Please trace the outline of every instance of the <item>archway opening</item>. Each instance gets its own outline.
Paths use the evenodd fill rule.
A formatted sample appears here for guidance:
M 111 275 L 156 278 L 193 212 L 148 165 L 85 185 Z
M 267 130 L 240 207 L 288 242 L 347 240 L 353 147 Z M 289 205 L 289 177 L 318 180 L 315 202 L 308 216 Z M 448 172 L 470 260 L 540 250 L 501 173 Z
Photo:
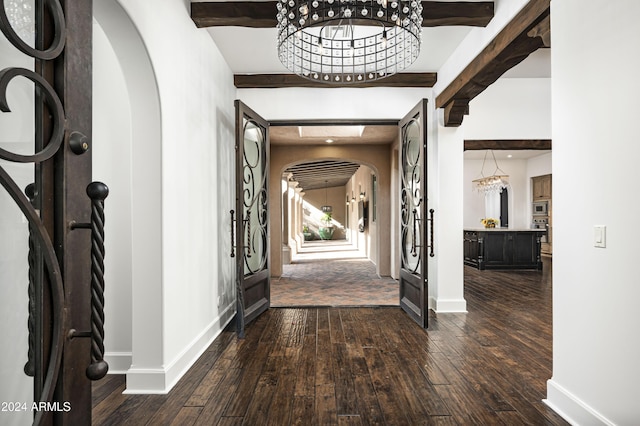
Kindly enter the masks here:
M 381 128 L 359 124 L 332 126 L 325 124 L 314 132 L 323 134 L 309 141 L 311 131 L 301 124 L 295 126 L 271 127 L 271 166 L 272 184 L 278 179 L 279 198 L 271 201 L 272 217 L 272 252 L 277 249 L 277 255 L 272 257 L 273 276 L 271 290 L 272 306 L 398 306 L 398 283 L 391 277 L 390 264 L 391 251 L 389 243 L 391 230 L 390 219 L 391 206 L 390 197 L 393 168 L 390 159 L 397 137 L 397 125 L 387 124 Z M 353 127 L 359 128 L 360 135 L 368 134 L 366 143 L 358 136 L 344 137 L 345 132 L 353 131 Z M 275 246 L 273 240 L 280 240 Z

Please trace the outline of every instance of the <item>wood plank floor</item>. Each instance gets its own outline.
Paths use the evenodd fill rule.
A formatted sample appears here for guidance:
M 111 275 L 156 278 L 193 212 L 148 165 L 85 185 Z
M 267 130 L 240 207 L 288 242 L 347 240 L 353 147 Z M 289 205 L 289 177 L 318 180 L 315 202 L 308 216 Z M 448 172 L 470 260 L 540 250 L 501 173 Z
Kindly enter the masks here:
M 546 380 L 551 377 L 551 296 L 550 265 L 545 263 L 545 272 L 508 272 L 465 270 L 465 292 L 469 314 L 431 314 L 429 330 L 422 330 L 397 308 L 344 308 L 272 309 L 248 326 L 245 340 L 236 340 L 233 331 L 224 331 L 168 395 L 123 395 L 124 376 L 111 375 L 94 385 L 93 425 L 404 425 L 567 424 L 541 401 L 546 396 Z

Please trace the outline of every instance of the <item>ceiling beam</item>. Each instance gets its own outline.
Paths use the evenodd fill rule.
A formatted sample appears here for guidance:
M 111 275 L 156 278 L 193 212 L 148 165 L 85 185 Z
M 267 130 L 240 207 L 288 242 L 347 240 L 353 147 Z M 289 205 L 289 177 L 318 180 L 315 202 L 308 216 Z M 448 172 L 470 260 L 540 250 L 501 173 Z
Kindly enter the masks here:
M 345 87 L 344 85 L 335 85 L 320 81 L 313 81 L 294 74 L 236 74 L 234 77 L 234 85 L 238 88 L 271 88 L 294 87 L 307 87 L 322 88 Z M 427 72 L 423 73 L 403 73 L 395 74 L 385 78 L 366 83 L 350 84 L 347 87 L 356 87 L 360 88 L 367 87 L 433 87 L 437 80 L 437 74 L 432 72 Z
M 542 47 L 549 47 L 550 41 L 549 17 L 550 13 L 550 0 L 531 0 L 506 26 L 436 98 L 436 108 L 445 108 L 445 127 L 455 127 L 461 125 L 463 116 L 468 114 L 468 103 L 481 93 L 507 71 L 525 59 L 532 53 Z
M 191 17 L 198 28 L 224 26 L 234 26 L 254 28 L 275 28 L 277 23 L 276 18 L 276 1 L 262 1 L 258 2 L 246 1 L 232 1 L 230 2 L 207 2 L 191 3 Z M 423 11 L 423 27 L 448 26 L 472 26 L 485 27 L 494 16 L 494 1 L 476 2 L 452 2 L 422 1 Z
M 524 139 L 522 140 L 464 140 L 464 151 L 471 150 L 552 150 L 552 139 Z

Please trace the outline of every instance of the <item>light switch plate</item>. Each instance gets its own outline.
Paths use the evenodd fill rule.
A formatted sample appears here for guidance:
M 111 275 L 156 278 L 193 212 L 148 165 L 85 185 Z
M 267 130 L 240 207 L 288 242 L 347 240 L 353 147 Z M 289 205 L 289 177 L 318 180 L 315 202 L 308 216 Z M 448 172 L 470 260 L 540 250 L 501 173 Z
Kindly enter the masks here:
M 606 226 L 602 225 L 597 225 L 595 226 L 594 227 L 594 247 L 605 248 L 606 246 Z

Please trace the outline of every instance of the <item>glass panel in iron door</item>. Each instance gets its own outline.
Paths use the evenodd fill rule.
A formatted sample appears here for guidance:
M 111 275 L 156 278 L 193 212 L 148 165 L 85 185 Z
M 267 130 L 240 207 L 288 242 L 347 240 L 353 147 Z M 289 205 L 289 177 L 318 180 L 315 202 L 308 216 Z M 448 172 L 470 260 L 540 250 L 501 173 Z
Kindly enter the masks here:
M 400 179 L 401 183 L 400 194 L 400 236 L 401 240 L 400 279 L 400 304 L 402 309 L 423 328 L 427 326 L 428 295 L 426 283 L 427 273 L 426 255 L 427 247 L 427 230 L 426 209 L 427 205 L 426 152 L 426 135 L 425 122 L 427 102 L 423 99 L 400 123 L 401 156 L 400 161 Z
M 236 178 L 236 216 L 237 288 L 237 330 L 240 337 L 244 337 L 244 326 L 269 308 L 270 304 L 269 232 L 268 202 L 269 126 L 264 119 L 240 101 L 236 101 Z

